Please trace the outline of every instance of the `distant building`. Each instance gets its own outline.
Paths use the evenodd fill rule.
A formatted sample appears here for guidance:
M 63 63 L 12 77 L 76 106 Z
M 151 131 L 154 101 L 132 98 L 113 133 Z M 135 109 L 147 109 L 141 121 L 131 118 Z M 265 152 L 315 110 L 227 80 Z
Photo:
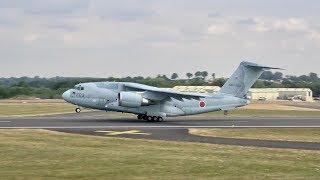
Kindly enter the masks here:
M 267 100 L 296 100 L 309 101 L 313 101 L 313 92 L 308 88 L 251 88 L 247 94 L 248 99 L 257 100 L 261 99 L 260 100 L 265 98 Z
M 247 98 L 253 100 L 296 100 L 309 101 L 313 101 L 313 93 L 310 89 L 306 88 L 251 88 L 247 94 Z M 182 92 L 192 92 L 207 93 L 211 93 L 218 92 L 221 88 L 218 86 L 176 86 L 171 89 Z

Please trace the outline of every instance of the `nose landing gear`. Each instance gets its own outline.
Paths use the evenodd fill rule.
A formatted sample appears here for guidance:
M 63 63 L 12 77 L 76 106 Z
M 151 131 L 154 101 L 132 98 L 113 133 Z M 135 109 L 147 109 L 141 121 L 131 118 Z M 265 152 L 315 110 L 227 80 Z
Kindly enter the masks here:
M 78 106 L 75 110 L 76 113 L 80 113 L 81 111 L 81 110 Z
M 137 116 L 137 119 L 141 120 L 144 119 L 144 115 L 140 114 Z

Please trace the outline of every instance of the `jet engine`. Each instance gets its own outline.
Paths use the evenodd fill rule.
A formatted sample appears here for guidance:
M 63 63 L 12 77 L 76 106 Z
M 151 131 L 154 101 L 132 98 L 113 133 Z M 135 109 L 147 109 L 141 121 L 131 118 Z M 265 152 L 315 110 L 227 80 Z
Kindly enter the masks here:
M 147 99 L 142 97 L 140 94 L 132 92 L 121 92 L 118 94 L 118 98 L 119 106 L 126 107 L 135 108 L 143 106 L 146 106 L 151 104 L 151 101 Z

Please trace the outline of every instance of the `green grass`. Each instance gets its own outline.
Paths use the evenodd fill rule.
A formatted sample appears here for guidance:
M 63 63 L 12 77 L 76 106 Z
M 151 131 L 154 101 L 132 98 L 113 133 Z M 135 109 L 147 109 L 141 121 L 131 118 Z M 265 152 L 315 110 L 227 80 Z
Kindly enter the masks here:
M 194 143 L 139 140 L 99 137 L 58 133 L 54 133 L 42 130 L 0 130 L 0 171 L 1 179 L 213 179 L 320 179 L 320 151 L 311 151 L 246 147 Z
M 275 110 L 255 109 L 236 109 L 234 110 L 230 110 L 228 116 L 226 116 L 227 117 L 320 117 L 320 111 L 302 111 L 282 110 Z M 226 117 L 225 116 L 222 111 L 217 111 L 219 112 L 204 113 L 206 114 L 197 115 L 195 116 L 208 117 Z
M 22 104 L 1 104 L 0 107 L 0 116 L 19 116 L 38 115 L 55 114 L 66 113 L 70 113 L 74 112 L 74 105 L 72 105 L 64 103 L 40 103 L 24 104 L 20 103 Z
M 320 128 L 208 128 L 198 129 L 189 129 L 189 133 L 196 135 L 214 137 L 238 138 L 245 139 L 252 139 L 273 140 L 297 141 L 316 142 L 320 142 Z

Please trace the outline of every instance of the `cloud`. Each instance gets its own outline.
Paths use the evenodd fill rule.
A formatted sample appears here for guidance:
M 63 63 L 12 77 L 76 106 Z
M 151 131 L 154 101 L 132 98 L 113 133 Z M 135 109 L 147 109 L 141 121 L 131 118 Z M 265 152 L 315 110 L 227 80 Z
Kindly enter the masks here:
M 35 34 L 27 34 L 29 35 L 25 35 L 23 39 L 25 42 L 32 42 L 37 40 L 38 38 L 39 40 L 39 36 Z
M 304 31 L 308 30 L 308 27 L 304 21 L 300 19 L 294 18 L 288 18 L 290 19 L 281 20 L 277 20 L 272 23 L 272 29 L 277 30 L 284 30 L 289 32 L 296 31 Z
M 261 33 L 263 33 L 269 31 L 270 29 L 264 24 L 258 23 L 260 24 L 258 24 L 254 27 L 254 31 Z
M 252 29 L 256 32 L 259 33 L 271 33 L 270 35 L 277 33 L 280 33 L 285 37 L 289 36 L 294 37 L 299 36 L 306 39 L 318 41 L 320 40 L 320 30 L 310 22 L 305 19 L 297 18 L 278 19 L 264 18 L 257 18 L 255 21 L 256 23 Z
M 253 18 L 243 18 L 235 21 L 237 22 L 237 23 L 241 25 L 256 25 L 257 23 L 255 19 Z
M 209 18 L 217 18 L 222 16 L 223 15 L 217 12 L 210 12 L 208 15 Z
M 281 19 L 273 18 L 255 18 L 255 21 L 254 19 L 255 24 L 253 24 L 255 28 L 253 29 L 257 32 L 277 31 L 292 32 L 303 32 L 308 31 L 310 27 L 306 21 L 302 19 L 294 18 Z
M 89 10 L 88 8 L 89 13 L 93 14 L 100 17 L 101 18 L 106 20 L 123 21 L 134 21 L 144 19 L 151 18 L 158 15 L 156 11 L 149 7 L 150 2 L 145 0 L 141 0 L 140 4 L 135 1 L 120 0 L 114 1 L 109 1 L 91 0 L 90 3 Z
M 215 35 L 219 34 L 222 34 L 228 32 L 228 28 L 224 25 L 210 25 L 208 28 L 208 33 L 211 34 L 217 34 Z
M 316 31 L 310 31 L 310 32 L 308 37 L 313 40 L 318 40 L 316 41 L 320 42 L 320 32 Z
M 45 16 L 60 15 L 71 14 L 75 11 L 79 10 L 80 9 L 87 9 L 89 5 L 90 1 L 91 0 L 44 0 L 46 1 L 40 0 L 30 0 L 26 1 L 16 0 L 1 0 L 0 2 L 1 8 L 12 9 L 19 9 L 28 15 Z

